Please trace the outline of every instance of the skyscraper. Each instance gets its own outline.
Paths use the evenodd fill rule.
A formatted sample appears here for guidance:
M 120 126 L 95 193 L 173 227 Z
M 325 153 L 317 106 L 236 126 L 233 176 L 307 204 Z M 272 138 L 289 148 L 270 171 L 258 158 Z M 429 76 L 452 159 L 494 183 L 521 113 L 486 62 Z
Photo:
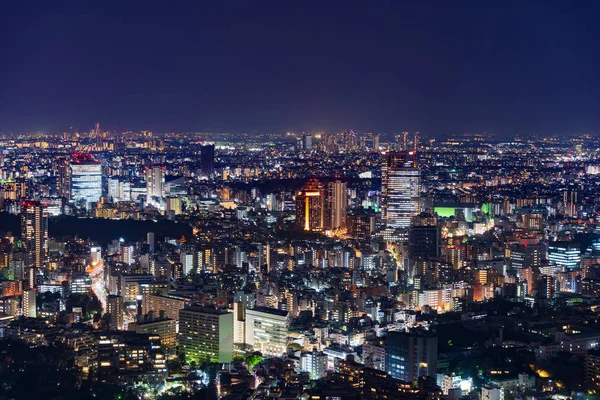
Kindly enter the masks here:
M 327 183 L 325 187 L 326 192 L 325 197 L 324 221 L 325 229 L 335 230 L 337 229 L 342 230 L 346 230 L 347 210 L 347 184 L 337 179 L 336 181 Z
M 102 195 L 102 164 L 90 154 L 77 153 L 72 155 L 71 166 L 71 200 L 89 210 L 91 203 L 98 202 Z
M 157 197 L 160 198 L 164 197 L 165 192 L 164 188 L 165 184 L 165 172 L 164 167 L 160 166 L 151 166 L 146 168 L 145 174 L 146 184 L 146 203 L 150 202 L 153 197 Z
M 21 204 L 21 235 L 27 252 L 26 261 L 26 266 L 33 266 L 39 268 L 43 268 L 47 262 L 48 256 L 48 214 L 47 207 L 39 202 L 31 201 L 23 201 Z
M 306 182 L 302 190 L 297 193 L 296 200 L 296 224 L 304 230 L 307 231 L 321 231 L 324 227 L 324 203 L 325 191 L 322 183 L 315 180 L 311 180 Z
M 61 197 L 68 199 L 70 198 L 70 183 L 71 177 L 70 162 L 70 158 L 66 156 L 59 156 L 56 160 L 55 166 L 56 174 L 56 186 L 57 194 Z
M 420 204 L 421 182 L 420 170 L 417 166 L 417 158 L 416 151 L 390 152 L 384 155 L 382 166 L 382 195 L 383 217 L 387 227 L 397 229 L 410 227 L 411 218 L 420 213 Z
M 209 144 L 205 144 L 201 146 L 201 159 L 200 157 L 201 165 L 201 177 L 209 179 L 213 177 L 214 173 L 214 163 L 215 147 L 213 143 Z

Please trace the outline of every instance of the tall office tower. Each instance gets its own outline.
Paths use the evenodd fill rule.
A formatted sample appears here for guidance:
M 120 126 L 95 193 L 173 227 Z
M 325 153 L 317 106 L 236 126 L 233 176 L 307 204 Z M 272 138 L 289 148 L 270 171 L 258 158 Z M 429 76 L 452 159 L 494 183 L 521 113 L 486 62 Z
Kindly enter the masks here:
M 296 196 L 296 224 L 306 231 L 321 231 L 324 227 L 324 215 L 325 193 L 323 184 L 315 180 L 311 180 L 306 182 L 303 188 Z
M 198 306 L 193 306 L 179 311 L 179 324 L 180 350 L 184 353 L 187 360 L 204 362 L 203 361 L 224 363 L 233 361 L 233 313 L 223 310 Z
M 36 318 L 37 316 L 36 296 L 37 290 L 35 289 L 28 289 L 23 292 L 22 301 L 22 313 L 24 317 L 31 318 Z
M 60 156 L 56 158 L 55 166 L 56 182 L 57 194 L 61 197 L 68 199 L 70 198 L 70 183 L 71 175 L 70 158 L 66 156 Z
M 164 167 L 160 166 L 152 166 L 150 167 L 146 167 L 145 175 L 146 183 L 146 201 L 147 203 L 151 201 L 152 197 L 156 197 L 160 198 L 164 197 L 165 193 L 165 171 Z
M 386 227 L 395 229 L 406 228 L 410 226 L 411 218 L 417 215 L 420 211 L 420 204 L 421 182 L 420 170 L 417 166 L 417 156 L 416 151 L 390 152 L 384 155 L 382 167 L 382 198 L 383 218 L 386 224 Z
M 409 382 L 414 381 L 423 376 L 435 377 L 437 370 L 437 337 L 431 334 L 424 332 L 402 332 L 394 331 L 388 333 L 386 343 L 386 371 L 394 378 Z
M 289 323 L 287 311 L 264 307 L 255 307 L 255 309 L 246 309 L 246 336 L 245 343 L 256 351 L 261 352 L 264 356 L 279 357 L 286 352 L 288 329 Z
M 332 230 L 346 230 L 347 210 L 347 183 L 336 179 L 336 181 L 327 183 L 325 188 L 324 221 L 324 228 Z
M 569 217 L 576 217 L 577 215 L 578 192 L 573 189 L 568 189 L 563 192 L 563 204 L 565 215 Z
M 436 217 L 429 213 L 422 213 L 417 216 L 413 217 L 408 238 L 409 250 L 409 258 L 414 260 L 419 259 L 429 259 L 441 257 L 441 230 Z
M 77 204 L 88 209 L 91 207 L 91 203 L 98 202 L 102 195 L 102 164 L 90 154 L 80 153 L 72 154 L 71 165 L 71 200 Z
M 123 297 L 116 295 L 108 295 L 106 303 L 106 313 L 110 315 L 110 329 L 117 330 L 123 330 Z
M 201 177 L 209 179 L 214 176 L 214 168 L 215 144 L 205 144 L 201 146 Z
M 23 201 L 21 204 L 21 235 L 27 252 L 26 261 L 26 266 L 33 266 L 39 268 L 43 268 L 48 260 L 48 214 L 47 207 L 39 202 L 31 201 Z

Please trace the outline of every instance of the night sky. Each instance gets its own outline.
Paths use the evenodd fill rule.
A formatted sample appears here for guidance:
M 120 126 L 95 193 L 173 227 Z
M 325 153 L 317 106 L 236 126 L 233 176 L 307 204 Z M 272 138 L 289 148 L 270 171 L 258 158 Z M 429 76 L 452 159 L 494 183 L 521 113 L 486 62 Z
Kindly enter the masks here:
M 254 132 L 359 130 L 387 133 L 418 130 L 429 134 L 486 131 L 504 135 L 535 133 L 598 132 L 600 104 L 600 2 L 534 2 L 488 1 L 465 2 L 335 1 L 162 1 L 168 8 L 151 1 L 44 1 L 7 1 L 0 3 L 0 131 L 64 131 L 70 128 L 89 130 L 97 120 L 106 128 L 122 130 Z

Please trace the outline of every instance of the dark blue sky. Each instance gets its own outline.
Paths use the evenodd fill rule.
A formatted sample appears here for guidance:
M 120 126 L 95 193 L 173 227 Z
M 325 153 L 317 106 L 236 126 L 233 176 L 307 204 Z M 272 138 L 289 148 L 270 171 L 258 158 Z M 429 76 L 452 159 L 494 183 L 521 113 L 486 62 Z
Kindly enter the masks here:
M 376 1 L 246 1 L 223 0 L 184 2 L 122 1 L 4 2 L 0 6 L 0 131 L 90 129 L 96 120 L 106 127 L 163 131 L 301 131 L 353 129 L 379 132 L 420 131 L 434 134 L 468 131 L 486 131 L 509 135 L 523 133 L 598 132 L 600 101 L 600 26 L 600 2 L 546 2 L 542 5 L 524 1 L 428 2 Z

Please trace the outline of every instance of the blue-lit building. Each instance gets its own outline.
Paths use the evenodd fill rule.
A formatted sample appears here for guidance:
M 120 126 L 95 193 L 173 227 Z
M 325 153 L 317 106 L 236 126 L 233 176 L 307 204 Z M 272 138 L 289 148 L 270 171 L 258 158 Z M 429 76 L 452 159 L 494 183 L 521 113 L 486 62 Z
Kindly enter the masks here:
M 413 381 L 425 376 L 436 377 L 437 369 L 437 337 L 431 333 L 425 332 L 389 332 L 387 336 L 386 345 L 386 370 L 393 378 L 405 381 Z
M 581 261 L 581 250 L 579 244 L 571 242 L 551 242 L 548 247 L 548 258 L 550 266 L 555 266 L 559 268 L 564 268 L 571 270 L 580 267 Z

